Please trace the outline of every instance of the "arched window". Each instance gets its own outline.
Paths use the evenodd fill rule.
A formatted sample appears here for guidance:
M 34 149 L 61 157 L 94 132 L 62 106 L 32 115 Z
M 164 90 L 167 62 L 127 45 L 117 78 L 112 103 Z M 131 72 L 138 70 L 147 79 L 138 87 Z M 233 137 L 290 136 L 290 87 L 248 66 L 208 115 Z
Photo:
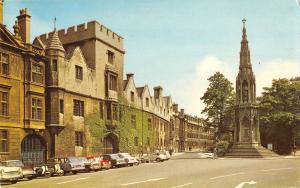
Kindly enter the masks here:
M 242 99 L 243 103 L 248 102 L 249 96 L 248 88 L 248 84 L 246 80 L 244 80 L 242 84 Z

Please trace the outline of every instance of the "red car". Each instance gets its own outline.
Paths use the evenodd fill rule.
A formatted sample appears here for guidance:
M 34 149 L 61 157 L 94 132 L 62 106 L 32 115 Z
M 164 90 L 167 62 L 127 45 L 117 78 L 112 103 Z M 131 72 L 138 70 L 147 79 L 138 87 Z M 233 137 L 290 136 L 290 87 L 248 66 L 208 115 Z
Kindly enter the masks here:
M 103 169 L 110 169 L 112 167 L 110 159 L 108 158 L 104 155 L 104 156 L 99 157 L 100 162 L 102 170 Z

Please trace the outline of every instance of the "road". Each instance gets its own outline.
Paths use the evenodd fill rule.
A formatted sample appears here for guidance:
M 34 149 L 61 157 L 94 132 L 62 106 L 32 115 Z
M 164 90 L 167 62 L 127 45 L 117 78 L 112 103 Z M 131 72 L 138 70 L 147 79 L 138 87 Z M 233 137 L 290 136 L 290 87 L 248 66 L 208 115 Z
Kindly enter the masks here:
M 220 188 L 293 188 L 300 187 L 300 159 L 286 159 L 282 158 L 272 159 L 200 159 L 198 153 L 190 153 L 177 156 L 173 159 L 168 161 L 156 163 L 142 164 L 138 166 L 122 168 L 90 173 L 80 173 L 76 175 L 71 175 L 60 177 L 42 178 L 29 181 L 24 180 L 14 185 L 8 185 L 4 187 L 14 188 L 57 188 L 132 188 Z

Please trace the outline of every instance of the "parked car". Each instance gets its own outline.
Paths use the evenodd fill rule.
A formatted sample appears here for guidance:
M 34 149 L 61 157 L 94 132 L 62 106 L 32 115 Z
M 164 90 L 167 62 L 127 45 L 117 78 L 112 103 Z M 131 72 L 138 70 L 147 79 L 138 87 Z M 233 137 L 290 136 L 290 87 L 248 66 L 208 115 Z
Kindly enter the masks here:
M 127 165 L 131 166 L 135 165 L 139 165 L 139 161 L 134 157 L 133 157 L 128 153 L 119 153 L 118 155 L 123 158 L 124 158 L 126 163 L 127 163 Z
M 146 154 L 142 155 L 140 160 L 144 162 L 152 162 L 156 161 L 157 162 L 161 162 L 165 160 L 166 160 L 166 155 L 163 154 L 159 152 L 155 152 L 157 153 Z
M 102 156 L 104 157 L 103 158 L 110 161 L 111 163 L 111 168 L 118 167 L 126 166 L 125 158 L 120 157 L 118 154 L 106 154 Z
M 166 160 L 168 160 L 172 157 L 171 156 L 169 152 L 169 151 L 164 150 L 160 152 L 162 154 L 166 156 Z
M 51 173 L 49 172 L 48 167 L 46 164 L 39 164 L 39 165 L 34 167 L 33 169 L 36 174 L 36 176 L 40 176 L 49 178 L 50 176 L 51 178 Z
M 3 166 L 1 161 L 0 168 L 0 181 L 2 182 L 6 182 L 17 183 L 18 179 L 22 179 L 23 177 L 22 171 L 21 167 L 11 167 Z
M 138 159 L 140 163 L 147 163 L 151 162 L 150 159 L 149 154 L 144 154 L 140 155 Z
M 110 158 L 104 156 L 100 156 L 99 159 L 100 159 L 101 169 L 110 169 L 112 167 L 111 163 Z
M 88 162 L 89 160 L 90 166 L 90 170 L 97 171 L 101 169 L 101 161 L 100 157 L 96 157 L 90 156 L 92 157 L 87 157 Z
M 36 174 L 34 170 L 33 171 L 33 167 L 29 166 L 24 166 L 23 162 L 19 160 L 6 160 L 8 161 L 3 161 L 1 162 L 1 166 L 10 167 L 18 167 L 22 169 L 22 177 L 25 178 L 26 178 L 30 180 L 36 177 Z
M 59 163 L 61 168 L 64 172 L 64 174 L 66 174 L 72 172 L 73 174 L 77 174 L 80 171 L 85 171 L 86 169 L 84 162 L 83 162 L 76 157 L 66 157 L 64 158 L 57 158 L 58 163 Z

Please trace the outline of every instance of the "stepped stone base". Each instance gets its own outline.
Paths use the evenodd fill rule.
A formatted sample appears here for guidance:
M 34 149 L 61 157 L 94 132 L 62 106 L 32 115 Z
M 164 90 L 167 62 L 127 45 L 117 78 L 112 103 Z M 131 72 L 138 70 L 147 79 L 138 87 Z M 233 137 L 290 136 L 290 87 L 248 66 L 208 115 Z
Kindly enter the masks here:
M 263 158 L 278 157 L 279 155 L 261 146 L 260 144 L 256 143 L 236 143 L 231 147 L 229 151 L 225 156 L 225 157 L 230 158 Z

